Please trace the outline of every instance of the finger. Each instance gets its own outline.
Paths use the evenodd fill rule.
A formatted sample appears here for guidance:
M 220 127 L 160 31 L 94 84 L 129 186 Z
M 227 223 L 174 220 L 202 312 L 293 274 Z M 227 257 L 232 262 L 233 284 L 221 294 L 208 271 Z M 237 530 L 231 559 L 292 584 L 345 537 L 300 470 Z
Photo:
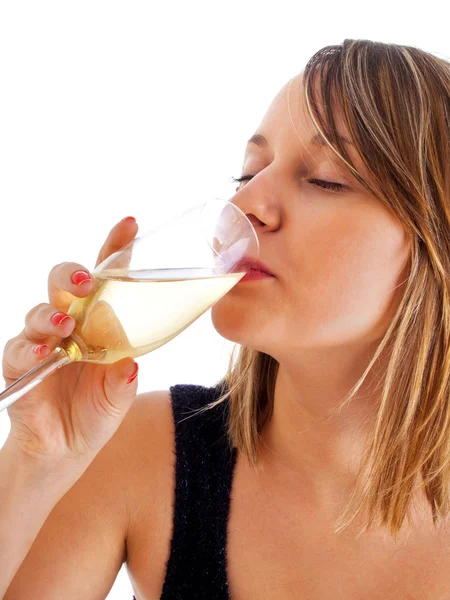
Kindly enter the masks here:
M 133 217 L 126 217 L 116 224 L 111 230 L 99 253 L 96 263 L 96 267 L 111 255 L 121 249 L 135 238 L 138 229 L 138 225 Z
M 107 410 L 115 415 L 118 413 L 125 414 L 129 409 L 135 398 L 138 385 L 136 380 L 138 373 L 138 364 L 131 357 L 127 357 L 109 365 L 105 371 L 104 385 L 105 395 L 108 401 Z
M 86 267 L 77 263 L 69 262 L 65 262 L 55 266 L 51 271 L 48 280 L 48 290 L 49 304 L 64 312 L 67 312 L 72 301 L 77 297 L 84 297 L 88 295 L 94 287 L 94 279 Z
M 20 335 L 8 341 L 5 347 L 2 361 L 3 377 L 8 385 L 20 377 L 34 367 L 51 353 L 54 349 L 60 345 L 61 341 L 59 338 L 47 338 L 46 344 L 37 344 L 28 340 L 22 332 Z
M 59 311 L 49 304 L 40 304 L 32 309 L 27 315 L 25 319 L 25 326 L 23 333 L 30 342 L 37 343 L 43 343 L 49 338 L 55 337 L 61 339 L 69 336 L 72 332 L 75 326 L 75 320 L 64 312 Z

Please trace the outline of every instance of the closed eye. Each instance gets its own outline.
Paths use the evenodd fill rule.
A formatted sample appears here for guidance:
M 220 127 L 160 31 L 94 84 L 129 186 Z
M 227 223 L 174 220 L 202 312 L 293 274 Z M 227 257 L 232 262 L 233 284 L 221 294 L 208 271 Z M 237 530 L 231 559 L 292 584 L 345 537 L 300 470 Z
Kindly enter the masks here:
M 307 182 L 312 184 L 325 189 L 330 189 L 336 191 L 345 191 L 349 189 L 346 185 L 335 182 L 331 182 L 323 180 L 315 179 L 311 179 Z M 249 174 L 248 175 L 244 175 L 238 178 L 231 177 L 232 182 L 239 183 L 250 180 L 255 176 Z

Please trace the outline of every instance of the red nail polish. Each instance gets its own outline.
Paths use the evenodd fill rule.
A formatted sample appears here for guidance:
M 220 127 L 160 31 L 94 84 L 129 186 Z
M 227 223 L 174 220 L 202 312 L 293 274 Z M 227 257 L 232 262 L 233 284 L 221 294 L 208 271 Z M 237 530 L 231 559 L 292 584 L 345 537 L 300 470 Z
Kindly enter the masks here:
M 47 345 L 37 345 L 33 350 L 34 353 L 38 355 L 45 354 L 48 349 L 49 349 Z
M 125 222 L 131 222 L 129 223 L 134 222 L 135 224 L 136 220 L 134 217 L 130 216 L 127 217 L 121 220 Z
M 133 375 L 131 375 L 127 382 L 127 384 L 131 384 L 136 378 L 138 374 L 138 371 L 139 367 L 137 363 L 135 363 L 135 371 Z
M 55 313 L 51 318 L 52 323 L 55 325 L 61 325 L 65 320 L 70 318 L 69 316 L 63 313 Z
M 78 271 L 73 274 L 71 279 L 72 281 L 75 285 L 79 285 L 85 282 L 86 281 L 90 281 L 91 279 L 90 275 L 87 272 L 83 271 Z

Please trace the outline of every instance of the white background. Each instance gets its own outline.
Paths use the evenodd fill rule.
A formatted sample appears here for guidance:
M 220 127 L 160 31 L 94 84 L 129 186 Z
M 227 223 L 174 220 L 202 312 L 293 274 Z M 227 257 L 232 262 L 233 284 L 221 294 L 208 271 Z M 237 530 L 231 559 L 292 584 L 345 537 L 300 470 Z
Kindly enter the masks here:
M 3 0 L 0 4 L 0 203 L 1 301 L 0 348 L 22 329 L 24 317 L 31 307 L 46 300 L 46 278 L 52 266 L 63 261 L 76 261 L 92 269 L 99 249 L 111 227 L 124 216 L 134 215 L 143 230 L 211 197 L 231 198 L 235 186 L 229 182 L 231 174 L 238 177 L 246 141 L 257 127 L 274 95 L 288 79 L 300 71 L 313 53 L 323 47 L 351 38 L 413 45 L 443 57 L 450 55 L 447 21 L 442 14 L 445 2 L 428 2 L 416 8 L 411 3 L 326 3 L 241 1 L 83 1 L 76 2 Z M 214 384 L 226 370 L 231 343 L 221 338 L 212 328 L 209 311 L 170 343 L 140 359 L 139 392 L 166 388 L 175 383 Z M 132 598 L 132 589 L 123 567 L 107 600 Z M 0 447 L 9 433 L 7 411 L 0 413 Z

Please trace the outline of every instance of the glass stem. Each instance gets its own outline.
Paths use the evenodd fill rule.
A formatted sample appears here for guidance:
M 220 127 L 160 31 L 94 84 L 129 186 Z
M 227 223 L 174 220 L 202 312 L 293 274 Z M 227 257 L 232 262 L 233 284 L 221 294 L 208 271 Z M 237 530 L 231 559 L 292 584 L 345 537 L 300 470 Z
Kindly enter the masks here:
M 40 383 L 49 375 L 63 366 L 68 364 L 75 359 L 63 348 L 56 348 L 49 356 L 13 383 L 0 393 L 0 412 L 12 404 Z

